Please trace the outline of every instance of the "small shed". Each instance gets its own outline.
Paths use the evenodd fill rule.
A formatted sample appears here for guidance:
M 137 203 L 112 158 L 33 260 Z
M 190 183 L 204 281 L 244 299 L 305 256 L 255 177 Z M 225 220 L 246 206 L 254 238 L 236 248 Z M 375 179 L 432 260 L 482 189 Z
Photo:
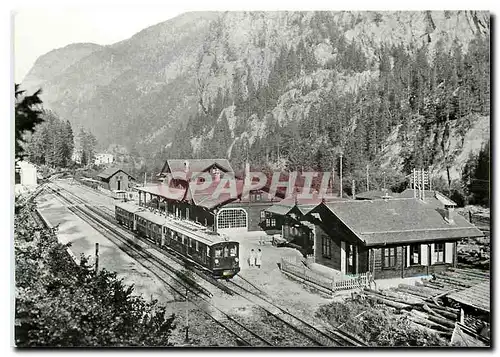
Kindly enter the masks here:
M 108 168 L 96 176 L 101 183 L 104 188 L 112 191 L 117 190 L 128 190 L 133 187 L 133 183 L 137 180 L 135 178 L 120 168 Z

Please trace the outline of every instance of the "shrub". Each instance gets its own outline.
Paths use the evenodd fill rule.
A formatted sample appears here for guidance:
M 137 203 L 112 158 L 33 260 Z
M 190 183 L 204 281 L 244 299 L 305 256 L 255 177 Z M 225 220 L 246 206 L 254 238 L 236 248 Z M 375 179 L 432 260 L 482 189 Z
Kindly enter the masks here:
M 133 287 L 125 285 L 114 273 L 103 269 L 96 274 L 84 257 L 80 265 L 76 265 L 66 252 L 68 246 L 58 243 L 54 230 L 37 228 L 31 219 L 29 213 L 34 204 L 30 204 L 15 215 L 15 251 L 16 295 L 15 318 L 15 342 L 18 347 L 50 347 L 55 346 L 64 347 L 87 346 L 95 347 L 118 346 L 170 346 L 169 337 L 174 327 L 174 316 L 166 316 L 165 307 L 158 304 L 156 300 L 146 301 L 142 297 L 133 295 Z

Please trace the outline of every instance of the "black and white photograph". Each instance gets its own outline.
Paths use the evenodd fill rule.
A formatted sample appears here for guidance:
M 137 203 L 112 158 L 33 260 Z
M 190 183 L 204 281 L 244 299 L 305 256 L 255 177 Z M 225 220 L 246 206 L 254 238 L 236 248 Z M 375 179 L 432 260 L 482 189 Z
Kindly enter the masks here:
M 12 198 L 11 346 L 15 349 L 136 347 L 175 348 L 255 348 L 376 349 L 440 347 L 492 349 L 490 208 L 491 204 L 491 32 L 494 15 L 488 10 L 298 10 L 205 10 L 146 6 L 116 6 L 101 9 L 25 8 L 12 11 L 12 157 L 10 166 Z

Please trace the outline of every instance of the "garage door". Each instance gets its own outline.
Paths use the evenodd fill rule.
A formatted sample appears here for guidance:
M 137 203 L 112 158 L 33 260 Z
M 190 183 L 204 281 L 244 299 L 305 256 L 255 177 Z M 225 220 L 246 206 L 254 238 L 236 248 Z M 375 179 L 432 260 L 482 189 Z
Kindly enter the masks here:
M 247 213 L 244 209 L 240 208 L 224 208 L 217 213 L 217 231 L 226 233 L 239 232 L 248 232 L 248 218 Z

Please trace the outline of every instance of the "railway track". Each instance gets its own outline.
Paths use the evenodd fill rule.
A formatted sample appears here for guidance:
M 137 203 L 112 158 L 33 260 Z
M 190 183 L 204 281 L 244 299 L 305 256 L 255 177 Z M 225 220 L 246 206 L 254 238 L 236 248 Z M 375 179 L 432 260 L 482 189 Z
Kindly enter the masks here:
M 267 297 L 266 293 L 241 276 L 237 276 L 247 287 L 242 286 L 234 281 L 221 282 L 209 277 L 204 273 L 194 269 L 198 275 L 227 294 L 240 296 L 262 311 L 267 317 L 276 321 L 284 328 L 295 334 L 295 340 L 303 341 L 305 345 L 336 347 L 355 347 L 366 346 L 363 342 L 339 330 L 327 330 L 321 327 L 315 326 L 277 305 Z M 211 318 L 238 337 L 240 345 L 257 346 L 274 346 L 273 342 L 260 336 L 211 303 L 208 304 L 216 308 L 217 318 L 209 314 Z M 106 230 L 124 230 L 116 222 L 114 216 L 95 207 L 90 206 L 82 199 L 73 193 L 61 188 L 74 197 L 79 204 L 91 212 L 94 220 L 106 221 Z M 163 250 L 153 245 L 145 238 L 139 239 L 147 242 L 149 247 L 165 255 Z M 182 264 L 180 259 L 169 254 L 169 258 Z M 169 265 L 167 269 L 176 270 Z M 129 231 L 125 230 L 129 235 Z
M 172 249 L 168 248 L 160 248 L 147 239 L 136 234 L 135 233 L 134 238 L 148 244 L 149 248 L 163 255 L 181 265 L 186 269 L 193 272 L 198 276 L 227 294 L 233 295 L 232 290 L 227 288 L 224 284 L 222 284 L 216 279 L 208 275 L 206 271 L 202 270 L 196 266 L 194 262 L 185 259 Z M 116 230 L 119 230 L 128 234 L 134 234 L 118 224 L 112 212 L 105 206 L 99 206 L 99 208 L 88 204 L 89 202 L 85 200 L 73 193 L 57 185 L 56 186 L 70 195 L 77 201 L 84 205 L 96 215 L 113 225 Z
M 129 238 L 123 237 L 121 233 L 113 231 L 113 227 L 111 227 L 94 214 L 83 204 L 72 201 L 56 190 L 50 188 L 50 190 L 63 200 L 69 204 L 68 209 L 81 218 L 93 227 L 97 229 L 108 239 L 146 268 L 152 273 L 173 292 L 182 298 L 187 295 L 182 291 L 189 290 L 197 299 L 190 299 L 190 303 L 194 304 L 198 309 L 216 323 L 222 327 L 235 337 L 237 344 L 241 346 L 272 346 L 272 343 L 252 330 L 248 328 L 221 309 L 213 304 L 209 298 L 213 295 L 201 286 L 195 288 L 187 286 L 185 282 L 181 281 L 177 273 L 172 273 L 175 269 L 151 254 L 143 250 L 137 243 L 131 242 Z M 208 312 L 204 304 L 209 305 L 213 312 Z
M 301 335 L 306 337 L 317 346 L 336 347 L 359 347 L 366 346 L 365 343 L 354 337 L 347 334 L 340 330 L 327 330 L 319 326 L 315 326 L 278 305 L 271 301 L 263 291 L 259 289 L 242 277 L 237 277 L 241 280 L 252 286 L 258 292 L 253 292 L 249 289 L 237 283 L 233 280 L 227 282 L 236 294 L 254 303 L 264 310 L 268 315 L 272 316 L 281 321 L 288 327 Z

